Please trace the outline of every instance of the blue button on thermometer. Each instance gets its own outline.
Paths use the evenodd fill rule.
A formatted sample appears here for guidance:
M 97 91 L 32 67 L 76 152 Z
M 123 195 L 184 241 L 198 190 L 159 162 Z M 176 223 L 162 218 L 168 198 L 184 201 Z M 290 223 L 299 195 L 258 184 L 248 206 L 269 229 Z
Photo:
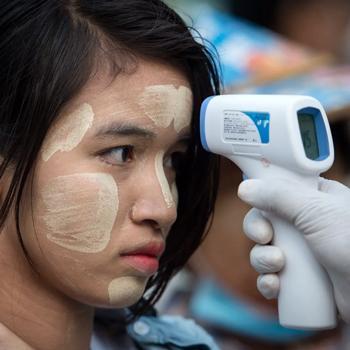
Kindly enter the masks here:
M 202 104 L 200 120 L 201 139 L 204 148 L 211 152 L 227 157 L 237 165 L 249 179 L 281 178 L 292 180 L 300 187 L 310 187 L 317 188 L 318 176 L 332 166 L 334 158 L 333 143 L 328 121 L 324 109 L 316 99 L 307 96 L 289 95 L 222 95 L 207 98 Z M 278 298 L 279 320 L 284 327 L 307 329 L 323 329 L 336 327 L 336 311 L 332 287 L 328 276 L 311 252 L 303 235 L 293 226 L 286 221 L 270 213 L 265 213 L 273 225 L 274 231 L 274 244 L 282 249 L 286 258 L 286 264 L 280 275 L 280 290 Z

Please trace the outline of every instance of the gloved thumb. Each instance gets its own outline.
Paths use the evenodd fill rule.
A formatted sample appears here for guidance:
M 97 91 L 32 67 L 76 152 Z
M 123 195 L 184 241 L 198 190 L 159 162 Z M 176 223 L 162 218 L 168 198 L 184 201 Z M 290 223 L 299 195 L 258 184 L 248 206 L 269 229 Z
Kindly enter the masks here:
M 314 189 L 310 189 L 305 186 L 300 187 L 298 183 L 281 179 L 262 180 L 258 179 L 250 179 L 242 182 L 238 189 L 238 194 L 239 198 L 256 208 L 268 212 L 272 211 L 279 216 L 291 222 L 294 222 L 298 215 L 305 206 L 312 202 L 313 203 L 319 202 L 320 198 L 324 194 Z

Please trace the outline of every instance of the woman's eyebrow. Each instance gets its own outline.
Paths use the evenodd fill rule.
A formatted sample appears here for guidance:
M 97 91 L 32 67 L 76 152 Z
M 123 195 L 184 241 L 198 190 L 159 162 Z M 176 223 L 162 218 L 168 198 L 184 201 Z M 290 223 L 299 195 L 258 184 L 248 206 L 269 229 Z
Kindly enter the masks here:
M 113 122 L 102 126 L 95 132 L 94 137 L 97 138 L 102 138 L 110 136 L 137 136 L 145 138 L 150 138 L 152 139 L 156 137 L 156 134 L 152 130 L 135 125 L 122 122 L 123 123 L 117 122 Z

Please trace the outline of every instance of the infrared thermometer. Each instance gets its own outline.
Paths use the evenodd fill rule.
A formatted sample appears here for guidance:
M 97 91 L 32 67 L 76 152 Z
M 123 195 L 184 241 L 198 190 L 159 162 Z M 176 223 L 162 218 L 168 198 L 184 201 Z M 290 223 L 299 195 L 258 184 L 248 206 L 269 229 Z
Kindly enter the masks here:
M 249 179 L 286 179 L 296 184 L 299 188 L 308 187 L 317 188 L 319 175 L 331 167 L 334 159 L 334 149 L 329 124 L 324 110 L 320 103 L 313 97 L 293 95 L 223 95 L 209 97 L 202 103 L 200 119 L 201 143 L 206 150 L 226 157 L 236 164 Z M 274 245 L 280 247 L 286 257 L 286 264 L 280 274 L 280 290 L 278 298 L 279 323 L 288 328 L 313 329 L 324 329 L 336 327 L 336 310 L 332 286 L 325 270 L 317 261 L 309 247 L 303 234 L 297 231 L 293 225 L 274 214 L 263 212 L 271 222 L 274 230 Z

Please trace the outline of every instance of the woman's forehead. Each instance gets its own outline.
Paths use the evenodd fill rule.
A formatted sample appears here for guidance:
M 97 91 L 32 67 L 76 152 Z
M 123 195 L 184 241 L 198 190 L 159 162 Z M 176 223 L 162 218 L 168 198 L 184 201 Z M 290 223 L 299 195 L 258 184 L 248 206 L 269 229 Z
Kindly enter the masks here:
M 188 104 L 193 102 L 189 82 L 183 73 L 179 70 L 169 65 L 163 63 L 140 60 L 135 70 L 131 72 L 121 73 L 114 77 L 102 71 L 97 73 L 86 85 L 78 96 L 67 107 L 65 114 L 71 112 L 84 102 L 90 104 L 97 115 L 101 114 L 105 117 L 109 115 L 124 114 L 128 114 L 131 118 L 133 113 L 140 114 L 139 108 L 143 109 L 150 104 L 155 103 L 163 106 L 166 110 L 170 100 L 177 101 L 173 103 L 189 105 Z M 165 101 L 163 105 L 161 101 Z M 148 101 L 152 99 L 155 101 Z
M 155 85 L 165 85 L 170 84 L 176 86 L 185 86 L 189 88 L 190 86 L 188 79 L 180 70 L 170 65 L 158 62 L 139 60 L 138 63 L 133 70 L 118 73 L 116 76 L 112 75 L 109 71 L 100 70 L 91 78 L 83 89 L 79 97 L 81 99 L 89 99 L 92 101 L 96 99 L 111 96 L 118 96 L 128 100 L 138 93 L 140 93 L 146 86 Z
M 75 125 L 77 132 L 84 129 L 88 138 L 93 137 L 97 134 L 105 134 L 110 134 L 112 129 L 115 134 L 125 134 L 127 130 L 141 127 L 150 132 L 153 131 L 157 133 L 170 127 L 174 134 L 179 136 L 187 132 L 191 122 L 193 103 L 192 92 L 184 75 L 172 67 L 161 64 L 147 63 L 140 64 L 135 72 L 128 74 L 124 73 L 119 75 L 114 79 L 103 75 L 97 76 L 86 86 L 78 97 L 61 115 L 54 127 L 55 133 L 62 134 L 58 129 L 65 130 L 72 134 L 72 128 L 67 125 Z M 80 125 L 77 119 L 78 115 L 82 121 L 84 125 Z

